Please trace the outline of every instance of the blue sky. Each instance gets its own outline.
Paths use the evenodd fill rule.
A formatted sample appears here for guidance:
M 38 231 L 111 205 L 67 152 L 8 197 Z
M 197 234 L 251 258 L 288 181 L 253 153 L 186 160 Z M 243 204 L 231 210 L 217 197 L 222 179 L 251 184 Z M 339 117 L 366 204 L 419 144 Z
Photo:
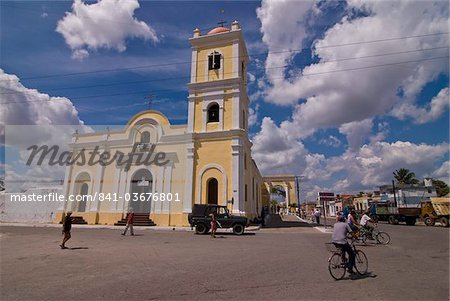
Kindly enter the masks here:
M 19 105 L 10 102 L 21 100 L 2 91 L 1 101 L 8 104 L 0 109 L 6 124 L 33 124 L 37 115 L 54 123 L 81 121 L 89 125 L 124 125 L 131 116 L 147 108 L 146 97 L 152 95 L 154 102 L 152 108 L 162 111 L 175 124 L 187 123 L 187 84 L 190 73 L 190 46 L 188 40 L 196 26 L 205 33 L 224 18 L 229 24 L 236 19 L 241 23 L 251 60 L 248 71 L 255 78 L 248 86 L 252 110 L 250 135 L 254 143 L 253 154 L 263 173 L 289 173 L 306 176 L 304 197 L 312 198 L 318 190 L 332 190 L 339 193 L 376 189 L 377 185 L 389 182 L 393 171 L 402 167 L 410 168 L 420 177 L 430 176 L 447 180 L 449 164 L 448 152 L 449 130 L 448 85 L 448 7 L 443 0 L 435 3 L 392 1 L 382 3 L 368 2 L 362 5 L 348 1 L 288 1 L 284 2 L 184 1 L 171 2 L 141 1 L 137 9 L 129 9 L 134 19 L 117 19 L 108 7 L 94 11 L 95 28 L 78 14 L 82 30 L 67 24 L 66 36 L 57 31 L 58 22 L 62 21 L 66 12 L 74 13 L 71 1 L 42 2 L 36 1 L 1 1 L 1 67 L 5 74 L 18 76 L 21 86 L 12 90 L 36 89 L 38 93 L 68 99 L 66 106 L 55 111 L 61 118 L 47 116 L 43 109 L 26 107 L 31 96 Z M 83 29 L 92 30 L 92 42 L 77 47 L 69 38 L 81 38 Z M 134 20 L 143 22 L 151 29 L 143 32 L 135 28 Z M 110 33 L 130 26 L 130 31 L 119 38 Z M 74 58 L 74 52 L 84 49 L 84 60 Z M 77 4 L 89 10 L 94 1 Z M 115 43 L 122 43 L 126 49 L 119 50 Z

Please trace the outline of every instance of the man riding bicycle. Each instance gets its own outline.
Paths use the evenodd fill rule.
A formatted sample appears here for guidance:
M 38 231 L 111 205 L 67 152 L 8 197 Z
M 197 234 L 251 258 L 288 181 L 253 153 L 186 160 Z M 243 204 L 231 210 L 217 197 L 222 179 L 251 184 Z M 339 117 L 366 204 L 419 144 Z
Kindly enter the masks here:
M 334 224 L 333 232 L 332 237 L 332 242 L 336 247 L 341 249 L 342 251 L 347 253 L 349 258 L 349 262 L 347 268 L 348 273 L 352 274 L 356 273 L 353 270 L 355 264 L 355 254 L 352 248 L 348 242 L 347 243 L 347 238 L 348 234 L 353 234 L 351 227 L 345 222 L 345 218 L 342 216 L 338 216 L 338 222 Z
M 371 224 L 375 222 L 369 217 L 369 211 L 365 211 L 362 217 L 361 216 L 360 225 L 368 232 L 369 236 L 367 237 L 372 238 L 372 234 L 374 229 L 374 226 Z

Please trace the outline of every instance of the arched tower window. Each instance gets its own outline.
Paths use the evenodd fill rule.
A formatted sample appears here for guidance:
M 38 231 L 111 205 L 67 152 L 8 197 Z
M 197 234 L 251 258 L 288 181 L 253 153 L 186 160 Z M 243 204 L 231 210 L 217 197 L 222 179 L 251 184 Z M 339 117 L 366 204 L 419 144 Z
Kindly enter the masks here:
M 207 122 L 219 122 L 219 106 L 217 103 L 213 103 L 215 104 L 210 105 L 208 109 L 208 117 Z
M 221 54 L 215 51 L 209 55 L 208 58 L 208 70 L 215 70 L 220 69 L 221 65 Z
M 141 133 L 141 137 L 140 142 L 143 143 L 150 143 L 150 133 L 147 131 L 145 131 Z

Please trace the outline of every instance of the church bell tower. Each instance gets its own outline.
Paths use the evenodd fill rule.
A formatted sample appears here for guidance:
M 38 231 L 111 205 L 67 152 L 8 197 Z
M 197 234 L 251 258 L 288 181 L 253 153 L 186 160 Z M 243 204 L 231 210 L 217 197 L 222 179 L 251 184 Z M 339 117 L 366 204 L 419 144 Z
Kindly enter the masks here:
M 191 78 L 188 87 L 189 91 L 188 104 L 188 117 L 187 134 L 192 134 L 192 142 L 187 149 L 187 165 L 188 173 L 185 178 L 192 178 L 192 183 L 186 184 L 186 196 L 192 196 L 194 204 L 214 204 L 225 205 L 236 214 L 247 214 L 253 210 L 250 200 L 253 166 L 251 155 L 251 143 L 248 138 L 248 111 L 249 101 L 247 93 L 247 66 L 249 59 L 242 31 L 239 23 L 235 20 L 229 28 L 223 26 L 217 27 L 204 34 L 198 29 L 194 30 L 193 35 L 189 40 L 192 47 Z
M 233 21 L 231 28 L 221 27 L 215 28 L 203 36 L 198 28 L 194 30 L 193 35 L 189 40 L 192 46 L 191 76 L 189 87 L 188 132 L 195 133 L 200 133 L 241 129 L 247 132 L 248 108 L 248 99 L 246 85 L 246 70 L 249 59 L 244 39 L 239 22 Z

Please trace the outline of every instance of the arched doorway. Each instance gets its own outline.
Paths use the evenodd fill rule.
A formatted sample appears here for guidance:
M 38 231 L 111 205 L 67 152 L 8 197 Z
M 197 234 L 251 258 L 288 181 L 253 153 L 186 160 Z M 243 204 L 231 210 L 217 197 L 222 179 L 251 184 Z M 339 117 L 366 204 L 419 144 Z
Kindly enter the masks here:
M 73 195 L 77 196 L 76 200 L 78 201 L 74 202 L 70 202 L 70 206 L 66 209 L 69 210 L 77 212 L 84 212 L 86 211 L 87 203 L 86 198 L 81 197 L 83 196 L 87 196 L 89 194 L 89 190 L 91 183 L 91 179 L 90 175 L 86 172 L 81 172 L 81 173 L 77 175 L 75 181 L 73 191 Z
M 153 179 L 151 172 L 146 169 L 139 169 L 133 176 L 131 182 L 131 186 L 130 193 L 131 191 L 129 208 L 132 208 L 134 212 L 139 213 L 149 213 L 151 208 L 151 198 L 149 194 L 152 193 Z
M 83 183 L 81 186 L 79 195 L 83 196 L 79 202 L 78 200 L 78 207 L 77 211 L 80 212 L 85 212 L 86 208 L 86 200 L 84 196 L 87 196 L 88 194 L 88 189 L 89 187 L 87 183 Z
M 207 185 L 207 203 L 210 204 L 218 204 L 218 183 L 217 179 L 213 178 L 212 178 L 208 180 Z

